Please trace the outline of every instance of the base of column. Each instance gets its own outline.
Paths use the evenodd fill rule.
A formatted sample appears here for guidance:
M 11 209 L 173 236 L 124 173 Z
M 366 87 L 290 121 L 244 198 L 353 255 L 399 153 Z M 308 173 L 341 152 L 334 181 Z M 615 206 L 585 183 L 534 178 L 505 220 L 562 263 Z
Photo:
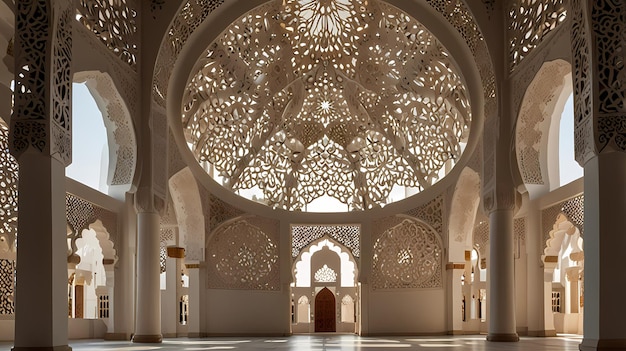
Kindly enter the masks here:
M 66 345 L 61 345 L 63 346 L 37 347 L 14 347 L 10 350 L 15 351 L 71 351 L 72 349 L 70 346 Z
M 163 338 L 161 334 L 157 334 L 155 335 L 134 335 L 132 339 L 133 344 L 134 343 L 161 343 Z
M 556 337 L 557 335 L 556 330 L 538 330 L 536 331 L 528 331 L 528 336 L 535 337 Z
M 601 340 L 584 338 L 582 342 L 579 346 L 579 350 L 584 351 L 606 350 L 617 351 L 626 351 L 626 339 L 599 339 Z
M 126 341 L 131 339 L 130 335 L 127 333 L 106 333 L 104 337 L 104 340 L 117 341 Z
M 465 334 L 463 330 L 451 330 L 447 332 L 447 335 L 463 335 Z
M 517 342 L 519 341 L 519 337 L 517 333 L 504 334 L 494 333 L 492 334 L 488 334 L 487 337 L 487 341 L 498 342 Z

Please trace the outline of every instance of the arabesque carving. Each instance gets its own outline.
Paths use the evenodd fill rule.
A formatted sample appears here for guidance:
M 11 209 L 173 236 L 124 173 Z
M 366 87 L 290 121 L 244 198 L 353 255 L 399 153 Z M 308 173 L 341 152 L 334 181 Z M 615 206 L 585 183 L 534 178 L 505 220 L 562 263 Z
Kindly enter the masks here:
M 137 11 L 133 0 L 79 0 L 79 5 L 76 10 L 77 15 L 76 19 L 89 30 L 94 33 L 107 48 L 122 61 L 134 68 L 137 62 L 138 47 L 137 42 Z
M 528 0 L 514 0 L 511 4 L 507 18 L 508 22 L 509 60 L 510 70 L 513 71 L 525 57 L 527 57 L 533 49 L 537 47 L 546 36 L 557 28 L 559 24 L 565 21 L 567 14 L 566 5 L 566 1 L 562 0 L 550 0 L 546 1 Z
M 71 49 L 72 45 L 71 28 L 71 3 L 26 0 L 16 3 L 16 33 L 14 50 L 15 72 L 15 87 L 13 113 L 11 120 L 10 148 L 13 155 L 17 158 L 29 148 L 48 153 L 67 166 L 71 159 Z M 57 7 L 52 11 L 53 6 Z
M 415 288 L 429 288 L 442 286 L 441 273 L 443 251 L 439 236 L 434 230 L 418 220 L 404 218 L 400 223 L 393 226 L 380 233 L 374 243 L 372 262 L 372 276 L 374 289 Z
M 246 218 L 222 225 L 213 233 L 207 245 L 207 255 L 208 287 L 219 289 L 268 290 L 280 290 L 279 253 L 279 245 L 277 239 L 277 230 L 273 233 L 264 231 L 257 226 L 250 224 Z
M 360 257 L 360 225 L 294 225 L 291 227 L 292 247 L 292 257 L 294 258 L 298 256 L 301 250 L 309 245 L 313 242 L 327 235 L 349 249 L 354 257 Z
M 382 2 L 370 1 L 366 6 L 332 0 L 328 3 L 284 1 L 275 1 L 253 10 L 231 25 L 210 45 L 189 82 L 183 98 L 183 126 L 186 139 L 198 162 L 211 164 L 225 185 L 233 190 L 258 188 L 268 206 L 293 210 L 306 210 L 307 204 L 322 196 L 330 196 L 346 204 L 349 210 L 361 210 L 385 205 L 394 186 L 402 186 L 422 190 L 438 180 L 446 163 L 455 161 L 463 153 L 460 144 L 468 137 L 471 114 L 465 86 L 444 48 L 422 25 L 397 9 Z

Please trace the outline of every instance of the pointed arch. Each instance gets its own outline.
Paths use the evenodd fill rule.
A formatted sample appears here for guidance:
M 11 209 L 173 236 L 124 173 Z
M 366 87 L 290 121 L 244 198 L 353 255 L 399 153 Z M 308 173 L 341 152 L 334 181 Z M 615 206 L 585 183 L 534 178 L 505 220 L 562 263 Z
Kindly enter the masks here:
M 572 91 L 571 65 L 564 60 L 558 59 L 543 64 L 528 87 L 521 104 L 516 127 L 516 150 L 517 162 L 522 179 L 533 198 L 559 186 L 558 159 L 558 147 L 554 147 L 548 144 L 558 139 L 560 117 L 567 99 Z
M 135 130 L 129 110 L 126 103 L 120 94 L 111 76 L 107 72 L 91 71 L 83 71 L 74 74 L 74 83 L 85 83 L 100 110 L 107 133 L 109 164 L 106 176 L 106 184 L 110 185 L 109 193 L 117 197 L 132 189 L 137 163 L 137 144 Z
M 307 287 L 311 286 L 312 278 L 311 273 L 311 257 L 317 252 L 321 250 L 325 247 L 338 254 L 341 261 L 342 268 L 340 273 L 341 281 L 341 286 L 355 286 L 358 275 L 358 266 L 354 257 L 349 249 L 329 236 L 324 234 L 324 236 L 312 242 L 301 250 L 294 262 L 292 266 L 292 279 L 296 287 Z

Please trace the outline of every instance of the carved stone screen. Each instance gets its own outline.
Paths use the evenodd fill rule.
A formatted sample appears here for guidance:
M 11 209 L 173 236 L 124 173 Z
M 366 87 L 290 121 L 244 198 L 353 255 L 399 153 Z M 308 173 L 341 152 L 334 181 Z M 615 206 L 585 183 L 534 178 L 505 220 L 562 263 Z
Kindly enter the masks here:
M 15 262 L 12 260 L 0 259 L 0 315 L 14 314 L 14 292 L 15 270 Z
M 296 258 L 302 249 L 314 241 L 321 238 L 325 235 L 327 235 L 351 250 L 353 256 L 358 258 L 360 255 L 360 225 L 295 225 L 291 227 L 292 237 L 292 257 Z
M 466 89 L 447 50 L 423 25 L 398 9 L 381 1 L 318 0 L 277 0 L 256 8 L 233 23 L 207 48 L 190 77 L 183 97 L 182 122 L 185 138 L 196 159 L 216 181 L 235 192 L 275 208 L 305 211 L 314 200 L 327 198 L 340 205 L 335 211 L 346 211 L 370 209 L 404 198 L 408 188 L 414 193 L 431 186 L 447 173 L 446 162 L 454 163 L 461 155 L 468 137 L 471 115 Z
M 207 246 L 207 255 L 208 287 L 218 289 L 265 290 L 280 290 L 279 259 L 279 249 L 277 237 L 278 230 L 271 232 L 262 230 L 259 226 L 252 224 L 248 220 L 242 219 L 219 227 L 211 237 Z
M 398 224 L 391 226 L 382 233 L 374 243 L 372 265 L 373 287 L 377 289 L 412 288 L 429 288 L 442 286 L 441 275 L 442 258 L 443 250 L 437 233 L 420 221 L 409 219 L 404 219 Z

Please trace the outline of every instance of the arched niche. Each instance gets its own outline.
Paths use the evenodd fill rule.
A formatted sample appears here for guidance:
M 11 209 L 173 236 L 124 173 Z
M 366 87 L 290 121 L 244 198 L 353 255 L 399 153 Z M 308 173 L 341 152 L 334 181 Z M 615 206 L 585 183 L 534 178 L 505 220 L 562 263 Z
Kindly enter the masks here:
M 517 162 L 522 179 L 532 199 L 558 187 L 560 183 L 559 177 L 558 146 L 560 119 L 566 102 L 572 91 L 571 65 L 564 60 L 558 59 L 543 64 L 526 90 L 520 106 L 516 127 L 515 136 Z
M 119 93 L 114 81 L 109 74 L 97 71 L 83 71 L 74 74 L 74 83 L 85 83 L 100 110 L 107 133 L 109 166 L 104 177 L 109 188 L 109 195 L 122 199 L 127 191 L 131 190 L 137 163 L 137 144 L 135 131 L 129 110 L 124 100 Z

